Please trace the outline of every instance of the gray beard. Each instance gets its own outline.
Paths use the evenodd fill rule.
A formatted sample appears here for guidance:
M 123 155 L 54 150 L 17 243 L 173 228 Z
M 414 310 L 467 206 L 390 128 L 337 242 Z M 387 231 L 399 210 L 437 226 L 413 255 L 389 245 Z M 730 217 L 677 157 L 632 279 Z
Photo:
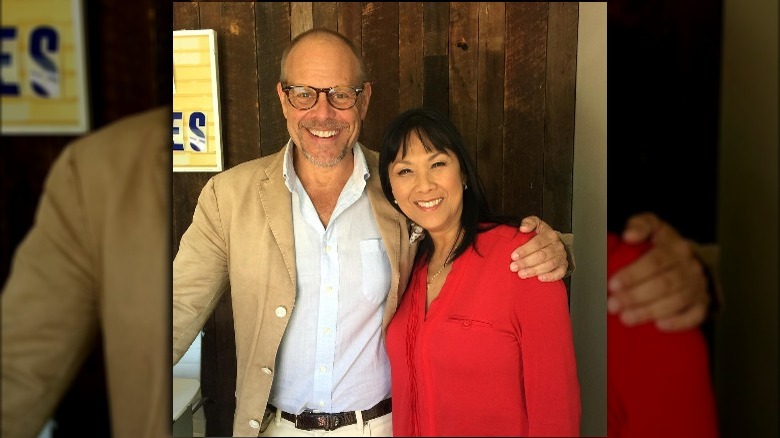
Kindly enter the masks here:
M 301 147 L 302 154 L 307 160 L 313 164 L 318 167 L 329 168 L 336 166 L 341 160 L 343 160 L 347 153 L 349 148 L 344 148 L 340 154 L 332 160 L 324 162 L 318 160 L 313 156 L 307 152 L 305 148 Z

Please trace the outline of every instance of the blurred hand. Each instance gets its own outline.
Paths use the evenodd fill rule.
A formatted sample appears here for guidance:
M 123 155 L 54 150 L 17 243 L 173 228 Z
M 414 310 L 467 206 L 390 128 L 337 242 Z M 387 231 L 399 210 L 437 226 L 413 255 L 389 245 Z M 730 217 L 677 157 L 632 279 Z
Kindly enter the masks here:
M 513 251 L 511 257 L 510 270 L 517 273 L 520 278 L 538 277 L 540 281 L 549 282 L 560 280 L 565 276 L 568 266 L 565 248 L 556 231 L 538 217 L 530 216 L 523 219 L 519 230 L 524 233 L 536 231 L 536 235 L 530 240 Z
M 680 331 L 696 327 L 704 321 L 711 298 L 708 293 L 707 282 L 701 263 L 694 255 L 692 243 L 680 236 L 675 229 L 652 213 L 643 213 L 630 217 L 622 237 L 626 243 L 638 243 L 649 240 L 653 245 L 651 249 L 633 263 L 614 274 L 608 281 L 608 286 L 612 293 L 608 299 L 608 311 L 612 314 L 620 313 L 621 320 L 628 325 L 637 325 L 652 320 L 661 331 Z

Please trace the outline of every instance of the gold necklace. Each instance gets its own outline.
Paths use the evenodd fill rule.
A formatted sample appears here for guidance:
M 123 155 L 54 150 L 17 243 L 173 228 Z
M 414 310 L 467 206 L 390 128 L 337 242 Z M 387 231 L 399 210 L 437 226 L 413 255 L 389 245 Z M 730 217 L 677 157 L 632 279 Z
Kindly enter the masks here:
M 444 270 L 450 260 L 449 260 L 458 242 L 460 236 L 461 230 L 459 230 L 458 234 L 442 266 L 433 276 L 427 283 L 427 289 L 431 289 L 430 288 L 432 284 L 440 273 Z

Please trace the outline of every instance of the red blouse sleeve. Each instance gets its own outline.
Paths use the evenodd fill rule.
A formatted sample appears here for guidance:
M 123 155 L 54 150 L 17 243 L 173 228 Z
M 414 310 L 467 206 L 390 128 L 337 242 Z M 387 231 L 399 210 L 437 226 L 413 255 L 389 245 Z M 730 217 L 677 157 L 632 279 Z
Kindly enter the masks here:
M 550 282 L 541 282 L 536 278 L 518 279 L 515 312 L 517 320 L 517 330 L 521 345 L 525 396 L 526 398 L 530 436 L 578 436 L 581 416 L 580 396 L 566 288 L 562 281 Z M 531 236 L 525 235 L 520 239 L 527 240 Z
M 608 315 L 608 437 L 715 437 L 717 433 L 714 396 L 711 387 L 707 348 L 702 333 L 697 329 L 673 333 L 660 332 L 653 323 L 630 327 L 624 326 L 617 316 Z M 650 248 L 650 244 L 630 245 L 623 243 L 616 235 L 608 235 L 608 275 L 611 275 L 640 257 Z

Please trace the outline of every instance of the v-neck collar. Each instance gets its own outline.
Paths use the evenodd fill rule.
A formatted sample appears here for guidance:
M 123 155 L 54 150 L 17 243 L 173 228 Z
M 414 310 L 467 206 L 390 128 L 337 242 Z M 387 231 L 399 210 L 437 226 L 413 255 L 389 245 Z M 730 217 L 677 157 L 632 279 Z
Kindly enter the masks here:
M 418 289 L 422 308 L 415 311 L 422 311 L 422 322 L 430 321 L 443 311 L 441 309 L 446 307 L 456 293 L 457 287 L 464 271 L 467 267 L 469 258 L 471 257 L 472 249 L 468 248 L 460 257 L 456 258 L 453 262 L 449 272 L 445 278 L 437 297 L 432 300 L 430 305 L 426 310 L 427 302 L 427 291 L 428 265 L 422 268 L 420 272 L 419 279 L 420 283 Z

